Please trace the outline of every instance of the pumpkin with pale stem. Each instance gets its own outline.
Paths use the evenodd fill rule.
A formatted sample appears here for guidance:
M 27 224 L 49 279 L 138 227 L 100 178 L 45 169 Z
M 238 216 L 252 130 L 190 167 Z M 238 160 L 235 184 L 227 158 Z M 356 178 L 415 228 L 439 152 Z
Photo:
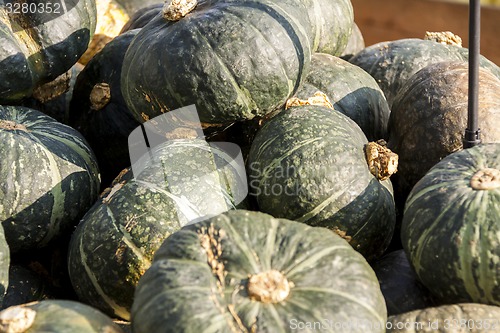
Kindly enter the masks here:
M 500 263 L 498 259 L 500 248 L 498 237 L 500 230 L 500 163 L 500 142 L 480 145 L 451 154 L 433 167 L 416 185 L 411 192 L 406 203 L 403 219 L 401 239 L 406 253 L 421 282 L 441 301 L 448 303 L 471 302 L 500 305 Z
M 385 332 L 386 308 L 375 275 L 364 258 L 350 247 L 345 240 L 326 229 L 310 227 L 302 223 L 276 218 L 263 213 L 240 210 L 234 210 L 205 221 L 187 226 L 167 238 L 155 255 L 152 266 L 141 279 L 135 293 L 132 311 L 132 324 L 134 333 L 164 332 L 289 332 L 295 326 L 310 324 L 327 318 L 331 323 L 368 323 L 372 325 L 370 332 Z M 333 324 L 327 331 L 335 331 Z

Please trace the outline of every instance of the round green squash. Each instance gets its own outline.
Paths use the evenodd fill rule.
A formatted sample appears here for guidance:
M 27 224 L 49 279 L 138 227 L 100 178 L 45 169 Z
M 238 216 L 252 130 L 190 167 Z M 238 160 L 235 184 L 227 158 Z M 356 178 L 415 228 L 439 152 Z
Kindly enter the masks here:
M 297 91 L 296 96 L 302 99 L 309 97 L 320 91 L 326 94 L 335 109 L 346 115 L 357 123 L 367 137 L 368 141 L 375 141 L 381 139 L 388 139 L 387 129 L 390 112 L 385 96 L 375 80 L 366 72 L 362 69 L 340 58 L 326 54 L 317 53 L 312 56 L 311 67 L 303 85 Z
M 2 47 L 0 49 L 0 104 L 11 104 L 31 95 L 34 88 L 43 83 L 51 81 L 71 68 L 77 61 L 87 48 L 95 30 L 96 22 L 96 9 L 94 0 L 76 0 L 67 2 L 66 7 L 54 2 L 50 3 L 53 13 L 49 13 L 48 2 L 33 3 L 38 5 L 36 13 L 28 14 L 16 13 L 16 4 L 22 4 L 22 2 L 9 2 L 0 4 L 0 39 Z
M 46 300 L 10 307 L 0 312 L 0 331 L 5 332 L 41 333 L 43 332 L 72 333 L 122 333 L 123 331 L 107 316 L 95 309 L 83 304 L 74 301 L 64 300 Z
M 396 193 L 404 200 L 416 182 L 423 177 L 428 170 L 446 156 L 458 150 L 462 149 L 464 133 L 467 126 L 468 104 L 468 62 L 442 62 L 429 65 L 416 73 L 402 86 L 393 104 L 389 122 L 389 135 L 388 146 L 399 155 L 398 173 L 394 177 Z M 478 116 L 482 142 L 500 142 L 500 79 L 496 77 L 486 70 L 480 68 L 479 77 L 479 111 Z
M 500 247 L 498 238 L 500 215 L 500 143 L 478 145 L 472 148 L 453 153 L 438 163 L 416 184 L 407 200 L 403 217 L 401 238 L 404 249 L 421 282 L 439 299 L 446 303 L 457 302 L 473 302 L 500 305 Z
M 386 332 L 414 333 L 415 332 L 450 332 L 463 333 L 472 332 L 476 333 L 499 332 L 500 307 L 488 305 L 471 303 L 459 303 L 461 304 L 444 305 L 437 307 L 431 307 L 389 317 L 386 326 Z
M 395 209 L 391 183 L 389 179 L 381 181 L 370 172 L 364 151 L 365 146 L 368 142 L 358 125 L 348 117 L 337 111 L 323 106 L 313 105 L 292 107 L 280 113 L 265 123 L 258 132 L 252 144 L 247 164 L 249 179 L 249 191 L 255 197 L 260 210 L 276 217 L 281 217 L 331 229 L 344 237 L 356 250 L 371 259 L 381 255 L 387 247 L 392 237 L 395 225 Z
M 133 30 L 116 37 L 91 59 L 77 78 L 70 104 L 71 111 L 68 124 L 76 129 L 85 137 L 96 156 L 101 173 L 101 183 L 104 187 L 108 187 L 119 172 L 130 165 L 130 160 L 128 146 L 128 136 L 140 124 L 129 110 L 122 96 L 120 83 L 121 67 L 125 53 L 132 40 L 139 30 Z
M 4 297 L 8 288 L 9 284 L 9 277 L 10 255 L 10 250 L 5 238 L 3 227 L 0 224 L 0 306 L 2 306 L 4 301 Z
M 53 239 L 68 231 L 85 213 L 93 204 L 98 197 L 100 181 L 98 167 L 93 153 L 84 138 L 75 129 L 60 123 L 38 111 L 24 107 L 0 106 L 0 167 L 0 175 L 3 180 L 0 186 L 0 220 L 4 227 L 6 239 L 12 252 L 46 246 Z
M 132 30 L 142 28 L 148 23 L 156 16 L 162 13 L 163 3 L 156 3 L 144 7 L 138 10 L 131 16 L 129 20 L 122 28 L 121 33 Z
M 386 318 L 385 306 L 375 274 L 363 257 L 338 236 L 323 228 L 313 228 L 302 223 L 276 218 L 266 214 L 241 210 L 235 210 L 186 227 L 168 237 L 156 253 L 151 267 L 142 277 L 136 290 L 132 312 L 132 324 L 134 333 L 159 332 L 288 332 L 296 330 L 307 332 L 315 330 L 303 328 L 321 325 L 326 332 L 343 332 L 341 325 L 371 325 L 371 332 L 383 332 Z
M 152 6 L 156 4 L 160 4 L 164 5 L 162 0 L 114 0 L 123 7 L 130 16 L 134 15 L 137 12 L 148 6 Z
M 238 172 L 229 162 L 226 152 L 215 147 L 208 149 L 205 140 L 180 140 L 167 142 L 157 147 L 153 153 L 159 160 L 150 160 L 139 177 L 134 177 L 131 171 L 127 171 L 114 181 L 113 187 L 103 192 L 100 199 L 83 218 L 72 236 L 69 248 L 68 261 L 70 278 L 79 299 L 113 316 L 128 319 L 134 291 L 140 277 L 149 267 L 154 253 L 160 246 L 164 239 L 184 225 L 193 222 L 193 213 L 195 218 L 204 218 L 234 208 L 233 200 L 235 192 L 233 186 Z
M 430 293 L 421 283 L 412 268 L 403 249 L 400 249 L 387 253 L 371 265 L 377 277 L 386 303 L 388 316 L 390 316 L 415 310 L 429 307 L 435 304 Z
M 272 0 L 240 1 L 233 0 L 211 1 L 199 1 L 191 12 L 176 21 L 158 15 L 142 28 L 130 45 L 125 56 L 122 71 L 122 92 L 127 104 L 138 120 L 142 122 L 168 111 L 193 104 L 197 107 L 201 123 L 220 125 L 265 115 L 284 105 L 287 99 L 293 95 L 307 72 L 311 55 L 311 44 L 308 36 L 311 28 L 305 13 L 307 9 L 299 0 L 283 0 L 278 3 Z
M 386 96 L 388 103 L 391 108 L 396 95 L 401 87 L 415 73 L 428 65 L 444 61 L 466 61 L 468 58 L 468 49 L 455 45 L 448 45 L 429 40 L 413 38 L 392 41 L 382 42 L 369 46 L 359 52 L 350 58 L 349 62 L 360 67 L 373 76 Z M 489 60 L 481 56 L 480 59 L 480 66 L 489 70 L 500 78 L 500 68 Z

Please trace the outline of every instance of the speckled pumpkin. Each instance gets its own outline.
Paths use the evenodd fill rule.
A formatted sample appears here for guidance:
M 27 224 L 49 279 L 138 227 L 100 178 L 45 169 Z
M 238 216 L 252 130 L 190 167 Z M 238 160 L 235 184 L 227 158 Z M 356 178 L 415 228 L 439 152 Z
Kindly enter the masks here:
M 345 332 L 336 325 L 354 323 L 370 323 L 370 333 L 385 332 L 386 309 L 375 275 L 364 258 L 350 247 L 345 240 L 326 229 L 310 227 L 302 223 L 276 218 L 266 214 L 241 210 L 234 210 L 202 222 L 187 226 L 167 238 L 155 255 L 152 266 L 141 279 L 135 293 L 132 314 L 133 333 L 201 332 L 269 332 L 314 331 L 305 327 L 322 323 L 324 332 Z

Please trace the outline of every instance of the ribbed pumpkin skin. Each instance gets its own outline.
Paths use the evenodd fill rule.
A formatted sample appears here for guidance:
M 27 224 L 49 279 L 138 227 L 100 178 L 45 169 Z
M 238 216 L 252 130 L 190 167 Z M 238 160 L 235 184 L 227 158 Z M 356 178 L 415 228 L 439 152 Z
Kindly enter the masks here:
M 153 18 L 161 13 L 163 7 L 163 3 L 156 3 L 158 4 L 153 4 L 142 8 L 134 13 L 130 18 L 128 22 L 122 27 L 121 34 L 127 31 L 143 28 L 146 24 L 150 22 Z
M 392 106 L 394 99 L 400 88 L 413 74 L 428 65 L 445 61 L 463 61 L 468 59 L 467 49 L 457 46 L 441 44 L 433 41 L 413 38 L 378 43 L 367 47 L 352 57 L 349 61 L 365 70 L 374 77 L 384 93 L 390 107 Z M 500 78 L 500 68 L 489 60 L 481 56 L 480 59 L 480 66 L 489 70 Z
M 69 229 L 77 220 L 81 218 L 97 199 L 100 182 L 98 168 L 94 155 L 83 137 L 72 128 L 57 122 L 53 119 L 35 110 L 23 107 L 0 106 L 0 166 L 0 175 L 3 180 L 0 186 L 0 220 L 4 227 L 6 238 L 12 252 L 44 246 L 51 240 Z M 26 128 L 26 130 L 19 129 L 15 130 L 2 128 L 2 121 L 11 121 Z
M 337 111 L 321 106 L 299 106 L 283 111 L 262 126 L 252 144 L 248 160 L 249 190 L 256 198 L 260 210 L 276 217 L 281 217 L 331 229 L 346 237 L 354 248 L 371 259 L 381 255 L 390 242 L 395 226 L 395 209 L 390 180 L 379 181 L 369 171 L 363 150 L 367 140 L 360 128 L 349 118 Z
M 4 5 L 0 5 L 0 39 L 2 47 L 0 49 L 0 104 L 11 104 L 31 95 L 33 88 L 42 83 L 50 81 L 71 68 L 86 50 L 95 30 L 96 20 L 95 0 L 78 0 L 69 2 L 66 14 L 51 15 L 55 17 L 48 20 L 49 14 L 35 15 L 35 20 L 39 20 L 41 24 L 36 24 L 34 20 L 20 15 L 8 15 L 8 8 Z
M 399 155 L 398 173 L 394 177 L 398 190 L 405 199 L 411 189 L 419 179 L 423 177 L 428 170 L 446 156 L 458 150 L 462 149 L 464 132 L 467 127 L 468 100 L 468 64 L 464 62 L 443 62 L 430 65 L 421 70 L 411 77 L 401 89 L 395 99 L 389 121 L 390 136 L 388 142 L 388 146 Z M 478 116 L 482 142 L 500 142 L 500 80 L 486 70 L 481 69 L 479 75 L 479 112 Z
M 318 91 L 325 93 L 333 105 L 335 109 L 346 115 L 357 123 L 367 137 L 369 141 L 375 141 L 381 139 L 387 139 L 387 129 L 390 112 L 385 96 L 375 80 L 370 75 L 360 68 L 340 58 L 325 54 L 317 53 L 312 56 L 311 68 L 306 77 L 305 82 L 295 95 L 302 99 L 306 99 L 312 96 Z
M 477 333 L 498 332 L 499 328 L 500 307 L 488 305 L 469 303 L 459 303 L 461 304 L 446 305 L 417 310 L 394 316 L 388 317 L 387 332 L 413 333 L 418 331 L 433 332 L 455 332 L 460 333 L 473 332 Z
M 385 307 L 375 275 L 365 260 L 348 245 L 343 239 L 323 228 L 313 228 L 301 223 L 271 217 L 262 213 L 237 210 L 220 215 L 209 220 L 187 226 L 170 236 L 156 253 L 152 266 L 141 279 L 136 290 L 132 314 L 132 324 L 134 333 L 159 332 L 228 332 L 243 331 L 266 332 L 291 332 L 293 325 L 329 320 L 333 323 L 353 323 L 370 322 L 375 328 L 369 332 L 384 332 L 386 314 Z M 281 272 L 293 286 L 285 300 L 275 303 L 264 303 L 248 298 L 248 279 L 250 275 L 266 272 L 273 269 Z M 215 264 L 209 254 L 213 251 L 219 254 L 215 259 L 220 269 L 219 274 L 213 271 Z M 329 332 L 344 332 L 332 324 L 323 330 Z M 211 241 L 211 250 L 207 251 L 202 242 L 208 237 Z M 239 326 L 236 318 L 242 321 Z M 313 330 L 300 329 L 308 332 Z
M 406 203 L 403 219 L 401 239 L 406 253 L 420 280 L 435 296 L 447 303 L 455 302 L 473 302 L 500 305 L 500 265 L 498 258 L 500 251 L 498 240 L 500 213 L 500 188 L 489 190 L 474 190 L 470 184 L 471 177 L 478 171 L 486 167 L 500 169 L 500 143 L 481 145 L 449 155 L 430 170 L 414 187 Z
M 403 249 L 399 249 L 388 253 L 372 264 L 372 268 L 377 276 L 385 301 L 387 308 L 388 316 L 399 314 L 415 310 L 429 307 L 434 305 L 430 292 L 421 284 L 411 266 Z
M 160 246 L 164 239 L 187 223 L 184 211 L 178 211 L 175 201 L 182 202 L 182 196 L 186 196 L 201 213 L 208 214 L 219 208 L 226 210 L 232 209 L 231 196 L 225 182 L 234 177 L 234 168 L 227 166 L 218 170 L 219 183 L 211 183 L 202 179 L 206 173 L 215 171 L 215 165 L 220 166 L 225 158 L 224 152 L 213 148 L 211 153 L 201 141 L 169 142 L 158 148 L 157 153 L 163 163 L 153 163 L 148 165 L 138 181 L 129 170 L 122 178 L 117 179 L 111 192 L 106 191 L 101 198 L 84 217 L 72 236 L 68 258 L 70 278 L 76 292 L 81 300 L 113 316 L 117 316 L 128 320 L 135 287 L 141 276 L 149 267 L 154 253 Z M 223 195 L 218 196 L 214 193 L 223 191 Z M 176 179 L 177 184 L 167 184 Z M 171 178 L 165 181 L 165 175 Z
M 120 5 L 125 8 L 126 12 L 131 16 L 134 14 L 139 10 L 147 6 L 149 6 L 160 3 L 164 3 L 160 0 L 114 0 Z
M 264 115 L 283 105 L 296 90 L 306 72 L 310 62 L 311 48 L 308 36 L 310 27 L 304 14 L 305 7 L 296 0 L 279 1 L 261 0 L 246 2 L 233 0 L 217 1 L 200 2 L 190 14 L 176 22 L 169 22 L 160 15 L 156 17 L 139 32 L 127 51 L 122 69 L 122 91 L 127 104 L 140 122 L 157 116 L 167 111 L 195 104 L 202 122 L 214 124 L 225 124 Z M 300 16 L 304 18 L 300 21 L 293 19 Z
M 130 160 L 128 148 L 128 136 L 140 124 L 129 111 L 121 93 L 120 78 L 122 61 L 128 46 L 138 31 L 134 30 L 116 37 L 103 48 L 85 67 L 76 81 L 70 105 L 71 110 L 69 122 L 71 126 L 78 130 L 88 141 L 96 156 L 101 172 L 102 183 L 106 188 L 118 174 L 122 170 L 130 165 Z M 94 86 L 103 83 L 108 84 L 110 91 L 110 99 L 102 108 L 96 109 L 89 100 Z
M 74 301 L 60 300 L 46 300 L 38 302 L 33 302 L 15 307 L 22 311 L 35 312 L 35 318 L 31 325 L 24 330 L 15 332 L 24 332 L 28 333 L 43 332 L 74 333 L 123 333 L 123 331 L 107 316 L 95 309 L 83 304 Z M 13 307 L 0 312 L 3 320 L 6 312 L 12 310 Z M 26 319 L 20 321 L 26 323 Z
M 349 39 L 346 47 L 340 56 L 343 59 L 347 61 L 351 58 L 356 54 L 363 50 L 366 46 L 365 44 L 363 35 L 360 29 L 356 23 L 353 23 L 352 33 Z
M 9 277 L 10 255 L 10 250 L 5 238 L 4 231 L 2 226 L 0 226 L 0 307 L 3 303 L 5 294 L 9 284 Z

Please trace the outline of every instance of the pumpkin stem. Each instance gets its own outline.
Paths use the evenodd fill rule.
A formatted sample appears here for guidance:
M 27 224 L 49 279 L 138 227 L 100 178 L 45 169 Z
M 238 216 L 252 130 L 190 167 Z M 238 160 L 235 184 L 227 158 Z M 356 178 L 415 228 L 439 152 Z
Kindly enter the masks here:
M 288 297 L 290 290 L 293 286 L 293 283 L 289 282 L 284 274 L 276 270 L 272 270 L 253 275 L 248 278 L 247 291 L 251 299 L 265 303 L 278 303 L 284 300 Z
M 327 95 L 320 91 L 318 91 L 311 97 L 306 100 L 299 99 L 298 97 L 293 97 L 287 100 L 285 107 L 285 110 L 293 106 L 315 105 L 324 106 L 329 108 L 334 109 L 334 108 Z
M 28 130 L 24 125 L 16 123 L 16 122 L 8 120 L 0 120 L 0 129 L 13 130 L 18 130 L 25 131 L 27 132 Z
M 471 178 L 470 182 L 470 186 L 475 190 L 491 190 L 495 189 L 500 188 L 500 170 L 492 168 L 485 168 L 476 172 Z
M 386 147 L 386 142 L 383 140 L 379 140 L 376 142 L 370 142 L 364 146 L 365 155 L 370 171 L 377 179 L 382 181 L 387 179 L 393 174 L 397 172 L 398 160 L 398 155 Z
M 111 92 L 109 84 L 105 83 L 99 83 L 95 85 L 94 86 L 90 94 L 90 100 L 91 106 L 90 104 L 91 109 L 96 111 L 100 110 L 106 106 L 109 102 L 111 98 Z
M 457 35 L 456 35 L 449 31 L 439 32 L 431 32 L 427 31 L 424 37 L 424 40 L 429 40 L 437 42 L 441 44 L 450 45 L 462 46 L 462 38 Z
M 162 14 L 165 19 L 169 21 L 177 21 L 184 17 L 192 11 L 198 4 L 197 0 L 166 0 L 162 10 Z
M 65 93 L 69 90 L 70 86 L 70 82 L 72 74 L 71 75 L 71 69 L 66 72 L 58 76 L 54 80 L 44 84 L 37 87 L 33 90 L 33 96 L 38 102 L 45 103 Z
M 36 315 L 36 311 L 22 306 L 13 306 L 8 308 L 1 312 L 0 317 L 0 332 L 5 333 L 15 333 L 24 332 L 28 330 L 32 325 L 35 319 Z

